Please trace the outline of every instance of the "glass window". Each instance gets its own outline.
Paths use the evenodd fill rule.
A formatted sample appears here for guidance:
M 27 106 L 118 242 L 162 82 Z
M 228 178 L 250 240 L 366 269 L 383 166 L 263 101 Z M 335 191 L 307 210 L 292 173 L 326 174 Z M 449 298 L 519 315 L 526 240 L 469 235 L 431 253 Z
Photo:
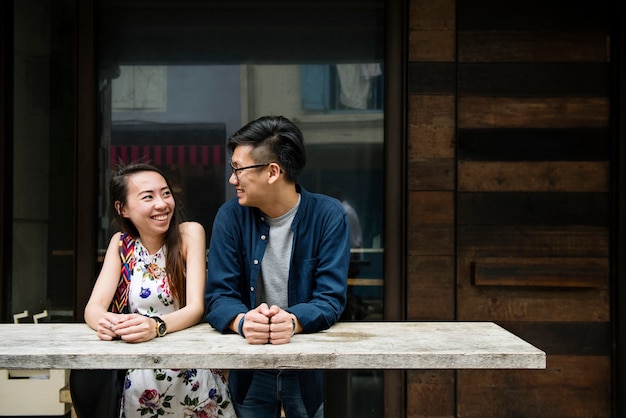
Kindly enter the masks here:
M 100 134 L 100 217 L 99 248 L 104 249 L 111 235 L 107 182 L 115 163 L 142 160 L 157 164 L 169 175 L 187 219 L 204 224 L 209 242 L 215 212 L 224 201 L 236 196 L 228 180 L 230 170 L 225 142 L 229 135 L 251 120 L 264 115 L 284 115 L 296 123 L 304 133 L 308 162 L 299 182 L 308 190 L 338 197 L 351 215 L 352 259 L 349 275 L 349 305 L 341 320 L 382 320 L 383 280 L 384 89 L 384 0 L 357 0 L 269 2 L 223 1 L 160 2 L 101 0 L 98 15 Z M 382 412 L 382 382 L 381 373 L 352 371 L 335 380 L 342 399 L 354 412 L 343 416 L 380 416 Z

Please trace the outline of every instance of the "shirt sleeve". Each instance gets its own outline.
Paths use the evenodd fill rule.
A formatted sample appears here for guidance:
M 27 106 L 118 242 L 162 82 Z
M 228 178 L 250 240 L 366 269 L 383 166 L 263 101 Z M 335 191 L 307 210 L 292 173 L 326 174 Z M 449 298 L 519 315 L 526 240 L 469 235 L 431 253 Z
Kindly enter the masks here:
M 249 298 L 249 294 L 242 294 L 242 285 L 239 280 L 243 275 L 243 265 L 241 254 L 236 244 L 236 233 L 233 220 L 236 215 L 223 206 L 218 212 L 214 221 L 208 256 L 207 269 L 207 280 L 205 290 L 205 297 L 206 311 L 205 320 L 218 331 L 223 332 L 227 331 L 231 322 L 238 314 L 250 310 L 244 302 Z
M 306 246 L 314 250 L 311 257 L 293 255 L 300 258 L 291 266 L 297 266 L 295 281 L 299 284 L 300 291 L 305 292 L 300 288 L 307 283 L 311 287 L 309 300 L 303 301 L 300 296 L 300 302 L 290 306 L 287 310 L 295 315 L 303 328 L 303 332 L 315 332 L 329 328 L 338 321 L 345 307 L 347 298 L 347 275 L 350 259 L 350 240 L 349 223 L 346 212 L 337 201 L 337 205 L 331 205 L 330 209 L 321 214 L 317 212 L 310 215 L 319 218 L 312 224 L 303 226 L 308 232 L 317 231 L 317 233 L 305 234 L 312 241 Z

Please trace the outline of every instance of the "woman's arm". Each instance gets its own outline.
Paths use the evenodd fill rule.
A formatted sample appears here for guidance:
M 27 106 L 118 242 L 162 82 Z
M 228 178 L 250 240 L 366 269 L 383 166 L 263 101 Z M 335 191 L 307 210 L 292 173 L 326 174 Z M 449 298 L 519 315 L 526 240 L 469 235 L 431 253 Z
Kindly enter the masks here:
M 121 271 L 121 260 L 119 254 L 119 249 L 120 233 L 116 233 L 111 239 L 105 255 L 103 265 L 84 311 L 85 322 L 93 329 L 97 331 L 99 338 L 109 340 L 115 338 L 116 334 L 111 329 L 117 322 L 117 318 L 121 315 L 108 312 L 108 309 L 112 301 L 119 282 Z
M 186 279 L 186 305 L 175 312 L 160 317 L 166 322 L 168 333 L 187 328 L 199 323 L 204 313 L 204 289 L 206 278 L 206 238 L 205 231 L 202 225 L 196 222 L 183 222 L 180 226 L 182 241 L 182 250 L 185 261 Z

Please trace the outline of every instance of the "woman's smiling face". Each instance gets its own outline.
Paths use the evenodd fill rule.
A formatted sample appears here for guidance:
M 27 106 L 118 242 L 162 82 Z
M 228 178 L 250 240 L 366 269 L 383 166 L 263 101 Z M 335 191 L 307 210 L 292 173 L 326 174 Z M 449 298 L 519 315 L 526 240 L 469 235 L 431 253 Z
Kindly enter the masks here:
M 142 171 L 129 176 L 127 186 L 128 191 L 127 196 L 126 203 L 121 210 L 121 214 L 132 222 L 137 229 L 140 235 L 166 234 L 175 208 L 175 201 L 165 179 L 158 173 L 150 171 Z

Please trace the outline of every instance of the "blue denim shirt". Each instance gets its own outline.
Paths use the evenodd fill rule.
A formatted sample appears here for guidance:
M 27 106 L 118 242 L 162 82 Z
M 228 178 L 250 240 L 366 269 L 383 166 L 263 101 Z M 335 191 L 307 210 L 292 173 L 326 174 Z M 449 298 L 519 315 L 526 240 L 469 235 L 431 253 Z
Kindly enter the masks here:
M 327 329 L 337 322 L 345 307 L 347 288 L 347 274 L 350 258 L 349 222 L 345 210 L 339 201 L 326 195 L 310 193 L 297 184 L 297 190 L 301 196 L 301 202 L 291 226 L 294 234 L 288 283 L 288 306 L 282 308 L 295 315 L 306 333 Z M 207 282 L 205 295 L 206 303 L 206 320 L 218 331 L 225 332 L 235 317 L 256 307 L 255 301 L 257 282 L 269 234 L 269 226 L 262 212 L 257 208 L 241 206 L 235 198 L 221 205 L 214 221 L 208 259 Z

